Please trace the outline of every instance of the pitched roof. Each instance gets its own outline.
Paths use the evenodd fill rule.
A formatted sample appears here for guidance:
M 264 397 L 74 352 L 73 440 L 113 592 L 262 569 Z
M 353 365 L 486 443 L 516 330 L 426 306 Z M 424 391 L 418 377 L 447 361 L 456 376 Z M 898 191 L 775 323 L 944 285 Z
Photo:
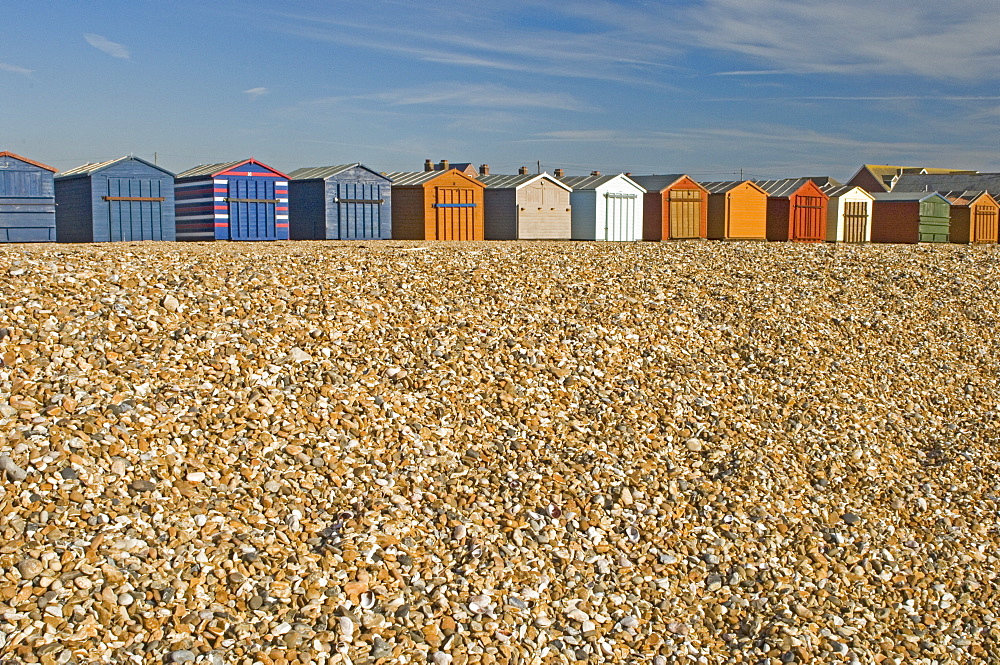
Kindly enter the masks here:
M 385 178 L 385 175 L 358 163 L 319 167 L 306 167 L 295 170 L 288 174 L 290 179 L 297 180 L 327 179 L 340 174 L 351 169 L 359 167 L 379 176 Z
M 959 206 L 971 205 L 981 198 L 985 196 L 996 203 L 996 199 L 987 191 L 963 190 L 957 190 L 959 191 L 938 192 L 948 199 L 954 205 L 961 205 Z
M 62 178 L 78 176 L 88 176 L 122 162 L 129 161 L 134 161 L 139 162 L 173 177 L 176 177 L 173 173 L 165 169 L 140 158 L 132 156 L 126 156 L 109 160 L 102 162 L 85 164 L 80 166 L 57 174 L 56 178 Z
M 859 186 L 847 184 L 841 184 L 837 183 L 831 179 L 831 183 L 819 187 L 831 198 L 839 197 L 854 190 L 856 190 L 870 198 L 873 195 L 863 188 Z
M 628 177 L 641 186 L 649 192 L 661 192 L 686 176 L 686 174 L 665 174 L 661 175 L 633 175 Z
M 518 189 L 530 183 L 543 178 L 554 183 L 568 191 L 572 191 L 571 187 L 547 173 L 540 174 L 529 174 L 507 175 L 498 174 L 490 175 L 481 175 L 478 179 L 486 185 L 487 189 Z
M 755 180 L 754 183 L 766 191 L 770 197 L 777 198 L 785 198 L 790 196 L 800 189 L 807 183 L 814 182 L 809 178 L 803 178 L 796 178 L 769 180 Z
M 737 181 L 726 181 L 704 182 L 699 183 L 711 194 L 726 193 L 739 186 L 745 184 L 749 184 L 753 186 L 764 194 L 768 193 L 762 189 L 757 182 L 749 180 L 739 180 Z
M 911 174 L 943 174 L 952 173 L 973 174 L 977 172 L 973 170 L 944 168 L 932 167 L 923 167 L 888 165 L 864 164 L 852 178 L 852 181 L 857 175 L 866 170 L 883 184 L 887 189 L 893 188 L 893 180 L 900 176 Z
M 248 158 L 229 162 L 199 165 L 180 173 L 175 176 L 178 178 L 182 178 L 202 176 L 213 176 L 230 170 L 238 166 L 251 162 L 287 179 L 287 175 L 260 162 L 253 158 Z
M 570 187 L 575 191 L 584 190 L 592 190 L 602 186 L 615 179 L 622 179 L 633 185 L 644 193 L 646 191 L 643 187 L 624 174 L 613 174 L 611 175 L 566 176 L 558 179 L 562 183 Z
M 55 173 L 58 169 L 30 159 L 9 151 L 2 151 L 0 154 L 0 158 L 9 157 L 35 166 Z
M 393 186 L 415 186 L 422 185 L 430 181 L 452 172 L 456 173 L 472 182 L 480 182 L 479 180 L 455 169 L 450 169 L 446 171 L 395 172 L 382 173 L 392 181 Z
M 934 174 L 907 174 L 900 177 L 891 191 L 952 191 L 963 190 L 988 191 L 995 195 L 1000 195 L 1000 173 L 938 173 Z

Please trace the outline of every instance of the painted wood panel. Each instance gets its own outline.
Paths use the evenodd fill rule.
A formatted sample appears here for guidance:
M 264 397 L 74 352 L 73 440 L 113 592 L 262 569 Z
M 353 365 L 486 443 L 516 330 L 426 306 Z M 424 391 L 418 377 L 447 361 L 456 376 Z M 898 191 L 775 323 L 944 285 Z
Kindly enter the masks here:
M 10 152 L 0 152 L 0 242 L 50 242 L 56 240 L 55 201 L 53 176 L 56 169 Z

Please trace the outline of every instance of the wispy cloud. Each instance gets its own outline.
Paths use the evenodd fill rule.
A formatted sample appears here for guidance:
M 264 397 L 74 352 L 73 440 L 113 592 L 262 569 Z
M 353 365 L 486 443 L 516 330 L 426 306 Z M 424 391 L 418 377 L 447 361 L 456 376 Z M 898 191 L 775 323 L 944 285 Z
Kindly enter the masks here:
M 84 38 L 88 44 L 110 56 L 121 59 L 130 59 L 130 51 L 126 46 L 109 40 L 103 36 L 92 33 L 84 33 Z
M 592 106 L 567 94 L 552 92 L 542 92 L 523 90 L 495 84 L 465 84 L 457 82 L 447 82 L 389 91 L 361 97 L 382 101 L 395 106 L 412 105 L 441 105 L 486 108 L 524 108 L 528 107 L 557 110 L 578 111 L 594 110 Z
M 265 87 L 256 87 L 242 91 L 252 99 L 256 99 L 260 97 L 269 93 L 269 90 Z
M 30 76 L 33 72 L 33 70 L 18 66 L 6 63 L 0 62 L 0 71 L 4 71 L 12 73 L 26 76 Z

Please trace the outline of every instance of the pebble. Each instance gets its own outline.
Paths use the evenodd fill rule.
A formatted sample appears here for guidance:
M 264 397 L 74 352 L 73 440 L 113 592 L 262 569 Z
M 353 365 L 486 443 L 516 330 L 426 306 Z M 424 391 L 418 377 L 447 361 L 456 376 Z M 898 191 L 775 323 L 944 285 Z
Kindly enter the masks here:
M 392 243 L 0 245 L 0 274 L 22 269 L 31 279 L 0 282 L 0 422 L 0 650 L 14 662 L 121 662 L 330 663 L 421 662 L 484 665 L 512 662 L 994 662 L 1000 657 L 995 606 L 1000 596 L 996 432 L 1000 422 L 1000 360 L 995 350 L 1000 247 L 819 245 L 780 243 Z

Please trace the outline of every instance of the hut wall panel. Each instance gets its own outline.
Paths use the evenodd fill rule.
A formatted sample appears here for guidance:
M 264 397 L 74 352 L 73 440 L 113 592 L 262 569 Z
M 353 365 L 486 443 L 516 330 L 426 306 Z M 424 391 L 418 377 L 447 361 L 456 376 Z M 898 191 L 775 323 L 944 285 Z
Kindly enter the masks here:
M 54 187 L 56 203 L 56 238 L 58 242 L 87 243 L 94 241 L 94 233 L 93 222 L 94 218 L 91 189 L 91 179 L 87 177 L 76 177 L 63 180 L 56 180 Z
M 769 198 L 766 205 L 766 238 L 770 241 L 786 241 L 790 239 L 790 218 L 791 207 L 790 200 L 785 198 Z
M 485 218 L 484 227 L 484 237 L 488 240 L 518 240 L 519 196 L 517 190 L 512 189 L 487 189 L 484 193 Z
M 53 172 L 9 155 L 0 158 L 0 242 L 43 242 L 54 241 L 56 237 L 55 206 Z
M 327 195 L 327 188 L 324 180 L 290 180 L 289 185 L 289 235 L 291 240 L 317 240 L 326 238 L 324 232 L 327 220 L 327 208 L 333 203 Z
M 90 176 L 91 186 L 93 242 L 156 240 L 175 241 L 175 202 L 173 188 L 173 178 L 138 161 L 126 160 Z M 129 201 L 111 200 L 104 197 L 130 197 L 163 198 L 163 201 Z
M 664 220 L 669 214 L 669 200 L 660 192 L 648 192 L 644 195 L 643 218 L 643 240 L 650 241 L 662 241 L 664 237 Z
M 969 206 L 953 206 L 951 211 L 950 242 L 954 243 L 967 244 L 975 241 L 971 221 L 971 210 Z
M 519 192 L 518 238 L 524 240 L 570 240 L 571 229 L 570 192 L 551 182 L 544 179 L 522 188 Z
M 422 187 L 392 187 L 393 203 L 392 238 L 404 240 L 425 240 L 425 231 L 424 191 Z
M 571 235 L 573 240 L 595 240 L 604 238 L 598 235 L 597 226 L 597 192 L 592 190 L 576 191 L 571 193 Z M 603 234 L 603 225 L 601 230 Z
M 707 215 L 707 238 L 720 240 L 726 238 L 727 222 L 728 198 L 726 194 L 712 194 L 708 196 Z
M 216 236 L 215 226 L 217 209 L 224 223 L 226 187 L 223 181 L 216 183 L 210 176 L 179 179 L 175 184 L 176 238 L 183 241 L 207 241 L 214 240 Z
M 873 207 L 871 241 L 878 243 L 917 243 L 919 239 L 918 231 L 919 223 L 919 203 L 913 202 L 875 201 Z

